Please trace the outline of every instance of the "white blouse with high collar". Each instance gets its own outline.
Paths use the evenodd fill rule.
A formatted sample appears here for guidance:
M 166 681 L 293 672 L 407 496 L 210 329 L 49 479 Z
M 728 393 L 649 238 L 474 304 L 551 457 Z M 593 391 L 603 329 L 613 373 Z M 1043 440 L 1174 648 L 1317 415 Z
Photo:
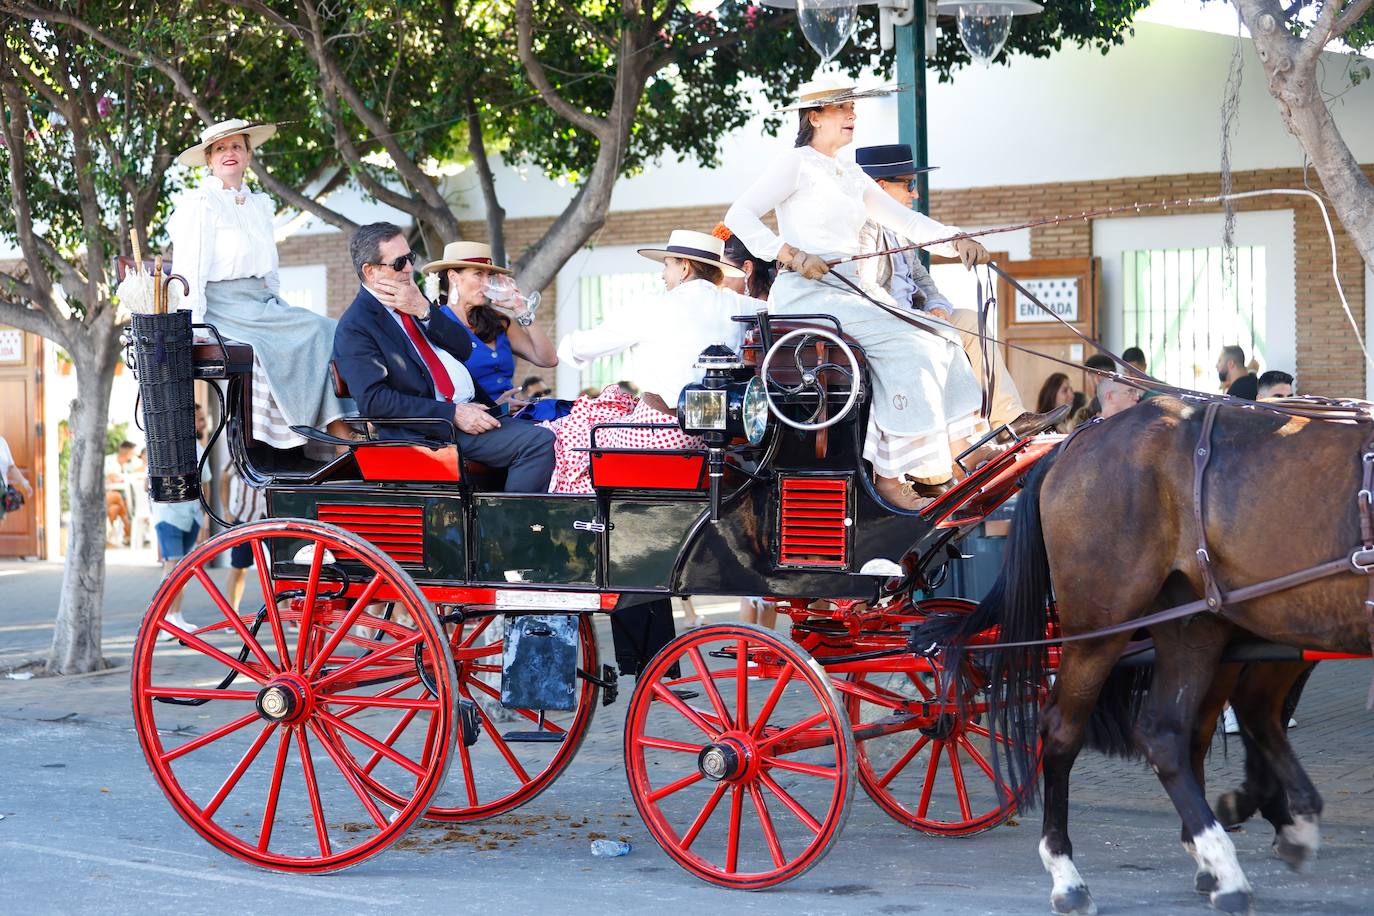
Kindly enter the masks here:
M 275 294 L 279 289 L 278 256 L 273 229 L 275 206 L 268 194 L 226 188 L 218 178 L 207 175 L 198 186 L 179 196 L 168 224 L 175 272 L 185 277 L 191 293 L 182 299 L 182 308 L 191 310 L 193 322 L 204 322 L 206 282 L 261 277 Z
M 945 238 L 961 231 L 900 205 L 854 163 L 826 155 L 809 146 L 786 149 L 728 210 L 723 221 L 755 256 L 773 261 L 784 242 L 809 253 L 829 258 L 859 253 L 859 232 L 869 218 L 912 242 Z M 772 231 L 760 218 L 771 210 L 776 213 L 780 235 Z M 954 256 L 953 246 L 947 243 L 931 247 L 932 252 Z

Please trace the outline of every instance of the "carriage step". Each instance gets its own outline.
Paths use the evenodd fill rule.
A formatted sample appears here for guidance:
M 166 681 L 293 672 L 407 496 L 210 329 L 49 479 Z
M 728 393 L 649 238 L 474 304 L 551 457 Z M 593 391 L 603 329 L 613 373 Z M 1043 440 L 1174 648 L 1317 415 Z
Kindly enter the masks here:
M 521 732 L 512 731 L 503 734 L 502 739 L 507 742 L 520 743 L 561 743 L 565 737 L 564 733 L 547 731 Z
M 681 700 L 687 701 L 699 698 L 701 694 L 697 691 L 680 688 L 675 688 L 670 691 Z

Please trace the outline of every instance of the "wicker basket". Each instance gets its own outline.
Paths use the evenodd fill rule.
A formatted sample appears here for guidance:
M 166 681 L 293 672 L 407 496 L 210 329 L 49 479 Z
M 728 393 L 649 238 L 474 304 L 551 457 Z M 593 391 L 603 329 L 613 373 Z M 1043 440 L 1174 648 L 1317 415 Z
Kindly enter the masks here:
M 195 405 L 193 388 L 192 355 L 193 337 L 190 311 L 179 310 L 163 314 L 133 314 L 131 332 L 147 446 L 150 495 L 155 502 L 176 502 L 198 499 L 200 494 L 195 428 Z

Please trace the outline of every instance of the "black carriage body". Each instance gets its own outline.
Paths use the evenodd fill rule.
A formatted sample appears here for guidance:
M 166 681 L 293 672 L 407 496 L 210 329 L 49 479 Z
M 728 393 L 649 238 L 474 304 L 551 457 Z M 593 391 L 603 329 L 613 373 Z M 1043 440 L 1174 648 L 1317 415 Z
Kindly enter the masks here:
M 950 536 L 915 514 L 897 512 L 877 499 L 860 455 L 867 414 L 867 380 L 854 410 L 824 432 L 802 431 L 774 421 L 763 444 L 754 448 L 732 447 L 717 520 L 712 521 L 704 451 L 646 452 L 593 448 L 593 494 L 519 494 L 482 491 L 463 470 L 444 481 L 366 480 L 359 463 L 348 456 L 321 467 L 294 466 L 273 449 L 253 445 L 247 430 L 250 353 L 242 344 L 199 344 L 196 377 L 228 380 L 229 447 L 246 480 L 267 490 L 270 517 L 315 519 L 351 530 L 392 557 L 423 586 L 618 593 L 633 603 L 634 596 L 699 594 L 874 599 L 891 572 L 863 573 L 874 559 L 904 564 L 906 571 L 940 553 L 935 548 Z M 754 319 L 744 357 L 757 366 L 772 335 Z M 288 542 L 282 541 L 273 558 L 279 576 L 305 576 Z M 597 480 L 598 465 L 609 470 L 611 457 L 618 460 L 614 487 Z M 801 316 L 837 333 L 843 332 L 830 316 Z M 700 465 L 700 473 L 672 471 L 671 461 Z M 841 409 L 844 394 L 830 391 L 826 409 Z M 407 458 L 395 458 L 389 464 L 404 469 Z

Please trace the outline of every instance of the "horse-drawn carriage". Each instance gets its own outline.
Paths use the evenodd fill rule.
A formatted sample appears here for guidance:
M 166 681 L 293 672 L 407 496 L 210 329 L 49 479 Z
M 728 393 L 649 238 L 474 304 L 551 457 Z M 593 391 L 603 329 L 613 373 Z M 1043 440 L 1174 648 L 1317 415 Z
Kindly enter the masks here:
M 844 822 L 856 782 L 897 821 L 930 834 L 957 835 L 985 830 L 1010 816 L 1011 798 L 996 780 L 990 735 L 973 704 L 936 694 L 935 663 L 904 652 L 909 625 L 937 610 L 962 612 L 973 602 L 928 596 L 961 537 L 1007 497 L 1056 437 L 1022 441 L 918 515 L 888 505 L 875 493 L 860 457 L 867 391 L 862 352 L 828 316 L 783 322 L 763 314 L 751 319 L 742 353 L 714 347 L 702 355 L 705 379 L 682 393 L 678 423 L 707 443 L 702 449 L 633 450 L 589 446 L 593 494 L 501 493 L 499 473 L 464 460 L 456 445 L 387 438 L 387 422 L 323 463 L 254 444 L 251 422 L 251 349 L 214 335 L 193 345 L 192 374 L 224 389 L 229 451 L 240 475 L 267 494 L 269 519 L 227 528 L 189 554 L 162 583 L 140 631 L 133 661 L 133 702 L 139 738 L 155 777 L 179 814 L 212 845 L 253 864 L 290 871 L 325 871 L 352 865 L 394 843 L 420 818 L 471 822 L 510 811 L 546 789 L 570 763 L 598 707 L 616 699 L 619 672 L 602 661 L 592 614 L 631 618 L 645 603 L 673 595 L 769 596 L 792 621 L 790 637 L 742 623 L 703 627 L 643 650 L 624 731 L 624 759 L 632 795 L 650 833 L 685 869 L 725 887 L 762 888 L 796 877 L 824 856 Z M 235 611 L 209 571 L 232 550 L 253 557 L 260 594 Z M 181 596 L 203 592 L 217 611 L 212 621 L 185 631 L 167 616 Z

